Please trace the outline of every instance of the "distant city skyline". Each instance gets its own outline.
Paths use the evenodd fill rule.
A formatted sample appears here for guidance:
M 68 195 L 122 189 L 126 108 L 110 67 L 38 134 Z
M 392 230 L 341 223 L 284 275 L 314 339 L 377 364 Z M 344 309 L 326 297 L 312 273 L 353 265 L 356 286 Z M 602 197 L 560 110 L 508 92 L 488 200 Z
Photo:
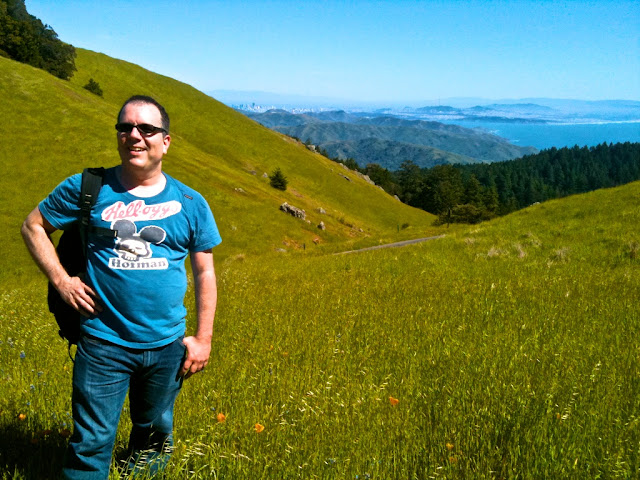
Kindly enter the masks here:
M 254 91 L 361 102 L 394 103 L 465 97 L 496 99 L 547 97 L 592 100 L 616 99 L 640 100 L 640 2 L 634 0 L 570 1 L 523 0 L 507 1 L 301 1 L 145 1 L 26 0 L 27 11 L 55 29 L 60 39 L 75 46 L 107 54 L 192 85 L 203 92 L 221 90 Z

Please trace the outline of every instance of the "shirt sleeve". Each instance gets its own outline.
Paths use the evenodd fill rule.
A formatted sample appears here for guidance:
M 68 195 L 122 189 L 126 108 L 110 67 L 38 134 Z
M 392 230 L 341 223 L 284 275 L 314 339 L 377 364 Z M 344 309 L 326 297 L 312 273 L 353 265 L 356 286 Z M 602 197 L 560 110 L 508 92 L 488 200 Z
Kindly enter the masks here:
M 76 174 L 62 181 L 38 206 L 41 213 L 48 222 L 57 229 L 64 230 L 80 218 L 80 210 L 78 204 L 80 195 L 81 181 L 81 174 Z
M 200 195 L 194 198 L 195 203 L 193 213 L 193 230 L 189 247 L 190 252 L 197 252 L 207 250 L 220 244 L 222 240 L 211 209 L 205 199 Z

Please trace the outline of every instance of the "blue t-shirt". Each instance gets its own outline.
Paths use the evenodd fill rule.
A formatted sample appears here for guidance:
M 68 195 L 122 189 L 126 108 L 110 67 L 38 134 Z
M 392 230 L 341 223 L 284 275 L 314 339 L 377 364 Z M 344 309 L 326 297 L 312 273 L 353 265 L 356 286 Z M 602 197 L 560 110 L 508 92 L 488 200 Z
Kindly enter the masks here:
M 85 320 L 82 326 L 83 333 L 126 347 L 148 349 L 166 345 L 184 335 L 186 310 L 184 301 L 187 285 L 185 262 L 188 253 L 207 250 L 219 244 L 221 240 L 213 215 L 205 199 L 199 193 L 164 173 L 167 182 L 163 192 L 151 197 L 137 197 L 127 192 L 116 178 L 116 168 L 106 169 L 103 186 L 91 214 L 91 225 L 117 230 L 115 239 L 90 233 L 88 243 L 88 264 L 85 282 L 97 292 L 104 310 L 96 316 Z M 40 213 L 56 228 L 64 230 L 81 217 L 78 205 L 82 176 L 78 174 L 65 179 L 39 206 Z

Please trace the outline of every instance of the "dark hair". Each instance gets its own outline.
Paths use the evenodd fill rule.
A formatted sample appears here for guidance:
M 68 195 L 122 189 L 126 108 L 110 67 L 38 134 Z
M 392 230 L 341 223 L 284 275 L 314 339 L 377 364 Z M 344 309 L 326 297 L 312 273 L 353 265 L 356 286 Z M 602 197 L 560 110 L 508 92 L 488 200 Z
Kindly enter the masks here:
M 118 114 L 118 123 L 123 111 L 127 105 L 132 103 L 143 104 L 150 104 L 155 106 L 159 111 L 161 115 L 162 128 L 169 132 L 170 122 L 169 116 L 163 106 L 150 96 L 140 95 L 135 95 L 126 100 Z

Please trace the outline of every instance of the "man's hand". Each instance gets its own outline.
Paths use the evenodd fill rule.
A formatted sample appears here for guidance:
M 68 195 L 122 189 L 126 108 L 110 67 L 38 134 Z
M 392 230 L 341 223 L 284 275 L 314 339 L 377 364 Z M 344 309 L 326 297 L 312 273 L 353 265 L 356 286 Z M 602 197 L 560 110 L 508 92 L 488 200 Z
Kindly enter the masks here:
M 88 317 L 102 311 L 97 294 L 92 288 L 85 284 L 80 277 L 70 277 L 61 264 L 50 236 L 56 229 L 42 215 L 37 206 L 28 216 L 22 225 L 21 232 L 25 243 L 36 263 L 59 293 L 64 301 L 83 315 Z
M 95 291 L 90 287 L 84 283 L 82 279 L 76 276 L 74 277 L 68 276 L 62 280 L 60 285 L 56 287 L 62 299 L 68 304 L 84 316 L 89 317 L 101 312 L 102 308 L 98 301 L 98 297 Z
M 184 338 L 183 342 L 186 348 L 186 356 L 180 374 L 183 378 L 187 379 L 194 374 L 202 371 L 208 363 L 211 350 L 211 340 L 202 340 L 194 336 Z

